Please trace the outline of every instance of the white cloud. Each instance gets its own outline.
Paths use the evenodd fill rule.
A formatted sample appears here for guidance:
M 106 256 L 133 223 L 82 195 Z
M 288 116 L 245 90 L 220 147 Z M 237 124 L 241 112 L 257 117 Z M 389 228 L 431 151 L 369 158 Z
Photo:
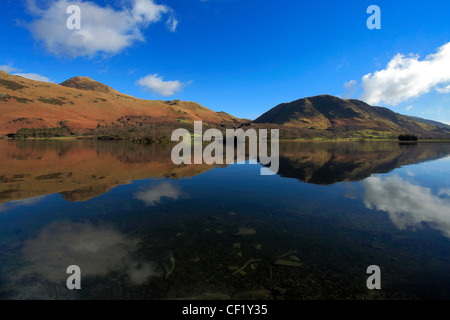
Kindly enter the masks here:
M 185 86 L 192 82 L 190 81 L 184 83 L 177 80 L 175 81 L 163 81 L 163 78 L 157 74 L 150 74 L 138 80 L 136 84 L 145 88 L 146 89 L 163 96 L 170 96 L 175 94 L 175 92 L 179 91 Z
M 450 93 L 450 85 L 445 86 L 447 87 L 437 87 L 436 90 L 440 93 Z
M 450 83 L 450 41 L 439 48 L 437 53 L 428 55 L 423 60 L 419 60 L 419 55 L 412 55 L 406 56 L 402 54 L 398 54 L 390 61 L 385 69 L 365 75 L 362 79 L 362 86 L 364 91 L 360 98 L 371 105 L 382 103 L 395 106 L 402 102 L 411 98 L 415 98 L 427 93 L 435 86 Z
M 413 107 L 413 105 L 409 105 L 411 106 L 407 106 L 405 109 L 408 111 L 410 111 Z
M 54 82 L 49 79 L 49 78 L 38 74 L 32 73 L 15 73 L 14 75 L 33 80 L 37 81 L 46 82 Z
M 4 71 L 13 75 L 14 75 L 33 80 L 45 82 L 53 82 L 47 77 L 34 73 L 21 73 L 22 70 L 14 67 L 11 65 L 0 65 L 0 70 Z
M 137 192 L 134 196 L 134 198 L 142 201 L 148 206 L 154 206 L 158 203 L 164 198 L 167 198 L 175 200 L 179 198 L 181 193 L 179 189 L 171 184 L 167 182 L 162 182 L 151 187 L 144 191 Z
M 170 16 L 166 23 L 167 28 L 172 32 L 175 32 L 178 25 L 178 21 L 174 16 Z
M 14 67 L 10 65 L 0 65 L 0 70 L 4 71 L 8 73 L 17 72 L 21 71 L 21 70 Z
M 171 9 L 166 6 L 162 5 L 158 5 L 153 2 L 153 0 L 135 0 L 134 5 L 132 9 L 132 15 L 135 21 L 147 24 L 151 22 L 155 22 L 161 19 L 163 14 L 167 13 Z
M 356 92 L 358 90 L 357 86 L 357 82 L 356 80 L 352 80 L 350 81 L 349 81 L 344 84 L 344 88 L 346 89 L 346 93 L 344 94 L 344 98 L 347 99 L 351 98 Z
M 432 194 L 431 189 L 415 185 L 403 179 L 398 176 L 394 176 L 383 179 L 374 176 L 366 179 L 360 182 L 364 189 L 364 202 L 367 208 L 381 210 L 387 212 L 393 223 L 400 229 L 405 229 L 408 227 L 420 227 L 422 223 L 427 222 L 431 228 L 440 230 L 448 237 L 450 237 L 450 201 L 444 199 Z M 441 189 L 440 194 L 446 194 Z
M 357 83 L 357 81 L 356 80 L 352 80 L 347 82 L 344 84 L 345 89 L 346 88 L 350 88 L 356 85 Z
M 168 6 L 155 4 L 152 0 L 132 0 L 125 2 L 129 5 L 119 10 L 108 7 L 101 7 L 93 2 L 78 0 L 73 1 L 63 0 L 54 1 L 47 9 L 40 9 L 34 0 L 28 0 L 28 9 L 35 18 L 28 26 L 35 40 L 43 42 L 47 50 L 56 56 L 80 57 L 84 56 L 92 57 L 99 53 L 108 54 L 116 54 L 139 41 L 145 41 L 142 31 L 150 24 L 160 21 L 164 15 L 169 15 L 169 31 L 175 31 L 177 23 L 172 9 Z M 69 30 L 66 25 L 69 16 L 66 12 L 68 5 L 78 5 L 81 10 L 81 29 Z

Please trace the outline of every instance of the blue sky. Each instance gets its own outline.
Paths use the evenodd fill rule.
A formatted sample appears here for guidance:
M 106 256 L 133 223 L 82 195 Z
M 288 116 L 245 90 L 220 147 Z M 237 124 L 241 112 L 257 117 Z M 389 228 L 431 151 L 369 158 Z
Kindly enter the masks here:
M 0 15 L 2 38 L 0 54 L 0 68 L 9 72 L 60 83 L 74 76 L 87 76 L 111 86 L 121 92 L 145 99 L 195 101 L 215 111 L 225 111 L 239 117 L 253 119 L 280 103 L 320 94 L 329 94 L 347 98 L 358 98 L 375 105 L 386 106 L 397 112 L 450 123 L 450 23 L 448 19 L 450 4 L 449 0 L 411 1 L 350 0 L 346 1 L 184 0 L 158 0 L 68 1 L 3 0 Z M 81 7 L 81 30 L 69 30 L 65 23 L 69 15 L 64 10 L 73 3 Z M 365 24 L 370 15 L 366 11 L 371 4 L 381 8 L 381 30 L 369 30 Z

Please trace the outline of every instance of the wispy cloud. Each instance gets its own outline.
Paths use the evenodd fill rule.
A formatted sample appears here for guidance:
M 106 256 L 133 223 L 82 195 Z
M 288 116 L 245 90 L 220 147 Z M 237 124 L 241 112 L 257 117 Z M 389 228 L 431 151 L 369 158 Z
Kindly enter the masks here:
M 364 91 L 360 98 L 370 104 L 376 104 L 383 103 L 395 106 L 402 102 L 412 98 L 416 98 L 429 92 L 433 88 L 442 93 L 450 92 L 450 85 L 444 88 L 436 87 L 440 85 L 447 85 L 450 81 L 450 41 L 439 48 L 436 53 L 428 55 L 422 61 L 418 55 L 412 54 L 406 56 L 399 53 L 389 62 L 385 69 L 381 70 L 365 75 L 362 79 L 362 86 Z
M 2 65 L 0 66 L 0 70 L 4 71 L 13 75 L 14 75 L 33 80 L 52 83 L 53 81 L 51 80 L 47 77 L 34 73 L 23 73 L 19 71 L 23 71 L 22 70 L 15 67 L 9 64 L 10 65 Z
M 156 4 L 153 0 L 134 0 L 126 1 L 126 5 L 120 10 L 116 10 L 110 7 L 102 7 L 93 2 L 78 0 L 73 1 L 59 0 L 52 2 L 48 8 L 42 9 L 37 5 L 36 0 L 27 0 L 27 8 L 35 18 L 29 25 L 29 29 L 32 33 L 35 40 L 42 42 L 48 51 L 57 56 L 80 57 L 92 57 L 100 53 L 107 54 L 116 54 L 138 42 L 144 42 L 145 38 L 142 32 L 149 24 L 159 22 L 164 15 L 168 15 L 167 26 L 170 31 L 175 31 L 178 23 L 171 8 L 165 5 Z M 69 30 L 66 26 L 66 22 L 69 16 L 66 12 L 69 5 L 78 5 L 81 10 L 81 29 Z
M 54 82 L 47 77 L 34 73 L 16 73 L 13 75 L 21 76 L 21 77 L 37 81 L 46 82 Z
M 450 84 L 444 87 L 437 87 L 436 90 L 440 93 L 450 93 Z
M 23 71 L 21 70 L 16 68 L 10 65 L 0 65 L 0 70 L 4 71 L 8 73 L 16 72 Z
M 181 90 L 185 86 L 191 83 L 191 81 L 185 82 L 184 83 L 177 80 L 173 81 L 164 81 L 162 77 L 157 74 L 150 74 L 138 80 L 136 83 L 138 85 L 157 94 L 164 96 L 170 96 Z
M 350 81 L 349 81 L 344 84 L 344 88 L 346 89 L 346 93 L 344 94 L 344 98 L 347 99 L 352 98 L 357 91 L 358 89 L 356 80 L 352 80 Z

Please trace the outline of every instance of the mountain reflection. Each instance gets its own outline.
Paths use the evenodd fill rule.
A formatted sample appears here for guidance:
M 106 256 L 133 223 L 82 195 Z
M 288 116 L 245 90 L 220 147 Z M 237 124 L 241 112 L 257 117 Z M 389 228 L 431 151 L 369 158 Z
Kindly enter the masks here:
M 133 180 L 152 178 L 169 178 L 176 179 L 195 176 L 215 167 L 208 165 L 174 165 L 170 159 L 171 148 L 167 145 L 139 145 L 127 143 L 77 141 L 70 142 L 63 141 L 0 141 L 0 161 L 1 165 L 0 174 L 0 203 L 21 200 L 56 193 L 60 193 L 67 201 L 85 201 L 107 192 L 116 186 L 129 183 Z M 145 193 L 137 196 L 145 197 Z M 147 202 L 158 200 L 156 198 Z M 147 199 L 149 194 L 147 190 Z
M 368 177 L 374 173 L 387 173 L 401 166 L 439 159 L 450 154 L 450 144 L 440 143 L 401 144 L 393 142 L 372 142 L 360 143 L 342 142 L 330 143 L 326 142 L 314 143 L 301 143 L 289 142 L 280 145 L 280 168 L 278 174 L 283 177 L 295 178 L 303 182 L 324 185 L 328 185 L 344 181 L 358 181 Z
M 38 201 L 45 195 L 60 193 L 67 201 L 85 201 L 105 193 L 119 185 L 127 184 L 134 180 L 153 178 L 166 178 L 177 179 L 196 176 L 217 166 L 211 165 L 174 165 L 170 157 L 172 145 L 142 145 L 118 142 L 70 141 L 2 141 L 0 143 L 1 150 L 0 157 L 0 205 L 9 201 L 9 206 L 27 204 L 27 200 Z M 450 144 L 437 143 L 401 144 L 390 142 L 356 143 L 340 142 L 300 143 L 291 142 L 280 144 L 280 166 L 278 174 L 283 177 L 295 178 L 307 183 L 327 185 L 343 181 L 355 181 L 364 179 L 375 173 L 385 173 L 401 166 L 440 158 L 450 154 Z M 137 192 L 133 195 L 150 207 L 164 198 L 178 199 L 181 195 L 179 190 L 167 183 L 163 183 L 149 189 Z

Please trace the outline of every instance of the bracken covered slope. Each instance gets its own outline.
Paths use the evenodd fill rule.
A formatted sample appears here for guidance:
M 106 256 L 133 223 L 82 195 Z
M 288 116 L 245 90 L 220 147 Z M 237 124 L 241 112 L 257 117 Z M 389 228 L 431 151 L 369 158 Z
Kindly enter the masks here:
M 166 124 L 175 125 L 179 123 L 191 123 L 197 120 L 201 120 L 211 125 L 232 127 L 237 126 L 243 121 L 224 112 L 215 112 L 194 102 L 149 100 L 138 99 L 128 95 L 122 94 L 106 85 L 86 77 L 76 77 L 59 84 L 40 82 L 16 76 L 0 71 L 0 134 L 14 133 L 21 128 L 46 128 L 58 127 L 62 121 L 73 130 L 95 128 L 99 125 L 109 125 L 126 121 L 131 121 L 158 124 Z

